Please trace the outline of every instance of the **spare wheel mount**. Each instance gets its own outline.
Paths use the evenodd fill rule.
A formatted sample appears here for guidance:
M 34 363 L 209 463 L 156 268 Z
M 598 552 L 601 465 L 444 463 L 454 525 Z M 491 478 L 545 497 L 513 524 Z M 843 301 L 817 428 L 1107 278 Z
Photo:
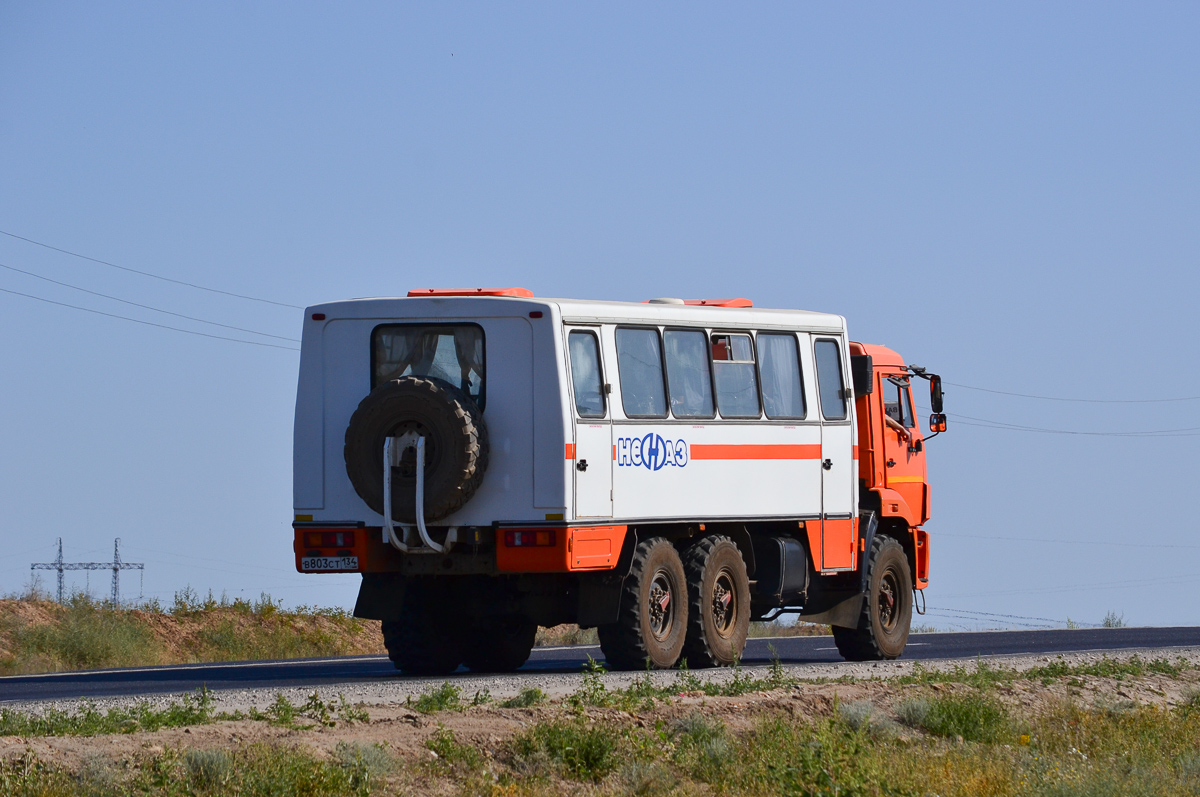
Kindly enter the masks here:
M 449 527 L 444 544 L 440 545 L 431 538 L 425 525 L 424 516 L 424 484 L 425 438 L 414 431 L 410 431 L 399 437 L 388 437 L 384 439 L 383 468 L 384 529 L 386 539 L 393 547 L 404 553 L 421 553 L 426 552 L 447 553 L 456 542 L 458 526 Z M 396 536 L 395 526 L 400 525 L 406 541 L 412 526 L 407 524 L 395 524 L 392 515 L 392 467 L 398 467 L 403 454 L 410 448 L 415 449 L 416 461 L 416 478 L 415 507 L 416 527 L 424 546 L 410 546 Z

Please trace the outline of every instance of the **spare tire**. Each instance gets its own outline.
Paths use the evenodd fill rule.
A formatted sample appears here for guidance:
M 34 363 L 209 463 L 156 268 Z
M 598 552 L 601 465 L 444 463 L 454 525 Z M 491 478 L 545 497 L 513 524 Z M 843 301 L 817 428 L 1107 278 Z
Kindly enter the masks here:
M 345 434 L 344 456 L 348 476 L 357 493 L 374 512 L 383 514 L 383 452 L 385 439 L 414 431 L 425 438 L 424 513 L 426 520 L 439 520 L 463 507 L 479 487 L 488 463 L 488 440 L 481 410 L 465 392 L 438 378 L 407 376 L 380 384 L 361 402 L 351 418 Z M 393 468 L 391 481 L 393 522 L 415 523 L 415 451 L 411 448 L 403 453 L 399 467 Z

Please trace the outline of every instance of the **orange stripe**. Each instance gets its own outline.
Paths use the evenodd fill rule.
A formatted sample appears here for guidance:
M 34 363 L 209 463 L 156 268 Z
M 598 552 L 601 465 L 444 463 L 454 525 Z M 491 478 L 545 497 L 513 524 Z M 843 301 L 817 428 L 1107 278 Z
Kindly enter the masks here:
M 565 455 L 567 460 L 575 460 L 575 445 L 571 443 L 567 443 L 565 446 Z
M 690 460 L 800 460 L 821 458 L 821 445 L 817 444 L 806 445 L 798 444 L 695 444 L 690 447 Z
M 859 457 L 859 446 L 854 444 L 853 449 L 853 459 L 858 461 Z

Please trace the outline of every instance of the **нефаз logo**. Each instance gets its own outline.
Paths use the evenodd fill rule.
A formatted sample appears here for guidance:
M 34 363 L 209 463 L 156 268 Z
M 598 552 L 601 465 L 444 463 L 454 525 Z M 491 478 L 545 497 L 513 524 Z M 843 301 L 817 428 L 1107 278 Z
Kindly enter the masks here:
M 650 433 L 641 438 L 618 438 L 616 448 L 617 466 L 641 466 L 656 471 L 667 465 L 679 467 L 686 466 L 689 460 L 688 444 L 682 440 L 666 440 L 660 435 Z

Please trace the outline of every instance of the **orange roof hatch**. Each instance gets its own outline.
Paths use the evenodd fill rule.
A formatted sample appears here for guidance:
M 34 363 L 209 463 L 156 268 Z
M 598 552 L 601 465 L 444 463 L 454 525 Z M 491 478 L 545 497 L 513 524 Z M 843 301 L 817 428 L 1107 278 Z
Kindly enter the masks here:
M 528 289 L 517 287 L 508 288 L 484 288 L 462 289 L 437 289 L 431 288 L 409 290 L 407 297 L 439 297 L 462 296 L 502 296 L 526 298 L 531 298 L 535 295 Z
M 739 308 L 753 307 L 752 301 L 745 298 L 722 298 L 720 299 L 709 299 L 685 300 L 684 304 L 688 305 Z

